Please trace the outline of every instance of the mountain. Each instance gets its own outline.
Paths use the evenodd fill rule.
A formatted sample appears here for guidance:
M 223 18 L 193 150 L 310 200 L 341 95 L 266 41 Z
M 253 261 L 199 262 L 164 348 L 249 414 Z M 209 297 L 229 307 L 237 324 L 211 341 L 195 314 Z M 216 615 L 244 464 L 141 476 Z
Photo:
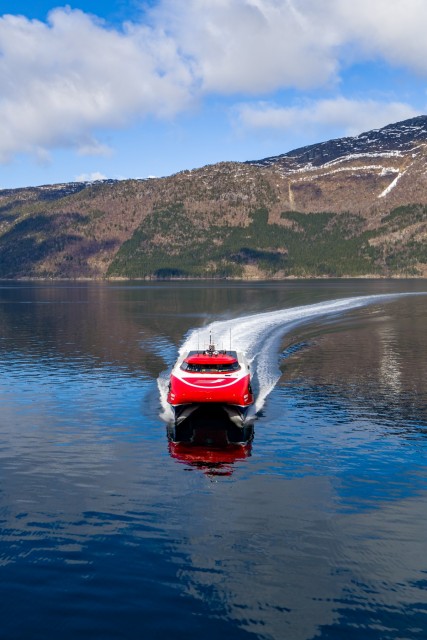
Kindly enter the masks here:
M 159 179 L 74 183 L 0 191 L 0 278 L 56 278 L 233 277 L 262 278 L 300 276 L 427 276 L 427 115 L 415 118 L 362 134 L 312 145 L 277 156 L 244 163 L 221 163 Z
M 394 154 L 398 155 L 403 152 L 412 150 L 417 143 L 425 143 L 427 139 L 427 116 L 419 116 L 406 121 L 388 125 L 382 128 L 363 133 L 354 137 L 346 137 L 300 148 L 281 155 L 256 161 L 248 162 L 257 166 L 266 166 L 279 165 L 290 170 L 300 170 L 323 166 L 333 162 L 354 156 L 376 157 L 380 154 Z
M 350 211 L 367 215 L 371 217 L 391 210 L 395 207 L 412 203 L 425 203 L 427 196 L 427 116 L 421 116 L 379 129 L 363 133 L 355 137 L 347 137 L 301 148 L 279 156 L 249 163 L 253 166 L 270 169 L 280 176 L 288 190 L 288 201 L 292 208 L 301 211 Z

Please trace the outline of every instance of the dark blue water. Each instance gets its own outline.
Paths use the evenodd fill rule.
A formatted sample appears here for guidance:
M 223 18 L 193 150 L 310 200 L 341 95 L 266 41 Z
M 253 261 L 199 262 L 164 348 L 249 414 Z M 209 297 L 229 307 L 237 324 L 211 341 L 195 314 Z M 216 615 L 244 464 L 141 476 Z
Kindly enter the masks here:
M 285 640 L 419 640 L 427 638 L 427 295 L 411 295 L 427 291 L 426 281 L 311 281 L 283 283 L 195 283 L 127 284 L 3 283 L 0 287 L 0 637 L 6 640 L 184 638 L 253 638 Z M 253 440 L 237 447 L 181 446 L 169 441 L 161 390 L 165 370 L 173 363 L 179 348 L 213 323 L 218 336 L 232 328 L 233 339 L 246 344 L 256 378 L 259 415 L 255 422 Z M 360 304 L 349 298 L 379 295 Z M 335 311 L 330 301 L 345 300 Z

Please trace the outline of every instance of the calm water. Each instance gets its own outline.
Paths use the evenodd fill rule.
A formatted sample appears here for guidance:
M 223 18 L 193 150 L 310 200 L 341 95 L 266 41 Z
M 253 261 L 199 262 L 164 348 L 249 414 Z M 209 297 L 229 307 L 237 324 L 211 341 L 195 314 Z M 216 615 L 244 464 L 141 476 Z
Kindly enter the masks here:
M 40 284 L 0 283 L 0 603 L 2 640 L 172 639 L 377 640 L 427 639 L 427 295 L 405 295 L 427 292 L 427 281 L 308 281 L 283 283 Z M 226 341 L 231 329 L 234 347 L 244 347 L 251 359 L 258 399 L 253 441 L 236 447 L 184 446 L 168 441 L 167 408 L 163 400 L 165 371 L 174 361 L 180 347 L 205 339 L 210 323 L 218 340 Z

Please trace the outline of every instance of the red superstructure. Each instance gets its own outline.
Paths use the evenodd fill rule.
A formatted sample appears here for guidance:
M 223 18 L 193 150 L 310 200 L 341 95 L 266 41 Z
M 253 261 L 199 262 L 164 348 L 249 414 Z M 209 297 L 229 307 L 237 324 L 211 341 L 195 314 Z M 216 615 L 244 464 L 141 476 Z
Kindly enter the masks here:
M 171 372 L 169 390 L 167 398 L 175 413 L 175 422 L 178 424 L 190 416 L 197 409 L 201 407 L 205 409 L 212 404 L 219 405 L 223 408 L 229 419 L 237 425 L 242 427 L 248 409 L 254 402 L 253 392 L 251 388 L 249 366 L 243 355 L 235 351 L 217 351 L 214 345 L 210 344 L 208 349 L 201 351 L 191 351 L 179 359 Z

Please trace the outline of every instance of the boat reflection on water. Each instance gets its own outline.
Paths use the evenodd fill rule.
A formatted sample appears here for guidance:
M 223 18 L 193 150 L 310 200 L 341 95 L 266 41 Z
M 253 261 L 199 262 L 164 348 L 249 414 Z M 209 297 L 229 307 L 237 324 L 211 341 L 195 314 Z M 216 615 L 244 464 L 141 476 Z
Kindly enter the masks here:
M 253 422 L 240 428 L 225 418 L 223 413 L 218 411 L 211 407 L 207 407 L 202 410 L 198 410 L 180 425 L 172 424 L 168 425 L 169 450 L 171 457 L 184 464 L 202 471 L 209 477 L 222 476 L 230 476 L 233 472 L 235 462 L 246 459 L 250 456 L 254 431 Z

